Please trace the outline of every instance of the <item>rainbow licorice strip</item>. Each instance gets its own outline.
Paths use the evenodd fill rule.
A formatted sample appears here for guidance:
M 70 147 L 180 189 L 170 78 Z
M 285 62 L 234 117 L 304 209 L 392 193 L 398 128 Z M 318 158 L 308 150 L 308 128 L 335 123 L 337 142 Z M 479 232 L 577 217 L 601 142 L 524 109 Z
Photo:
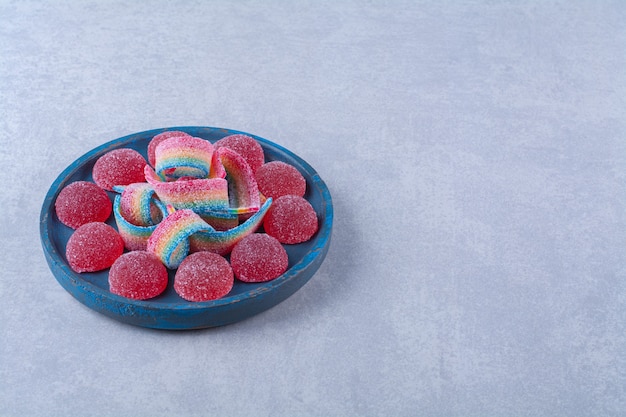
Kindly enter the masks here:
M 230 212 L 228 194 L 228 183 L 226 179 L 222 178 L 190 179 L 182 179 L 177 181 L 167 182 L 163 182 L 160 178 L 150 166 L 146 165 L 144 169 L 145 178 L 151 185 L 161 201 L 168 205 L 173 206 L 176 210 L 187 209 L 192 210 L 198 214 L 203 215 L 207 215 L 213 212 Z
M 239 226 L 239 216 L 235 213 L 231 213 L 228 211 L 213 211 L 213 212 L 206 214 L 200 216 L 209 224 L 218 231 L 223 231 Z
M 147 164 L 144 169 L 145 178 L 153 188 L 160 200 L 176 209 L 189 209 L 203 216 L 212 216 L 223 217 L 229 214 L 235 215 L 256 213 L 261 205 L 258 187 L 251 169 L 245 160 L 237 153 L 226 147 L 222 147 L 215 152 L 214 165 L 222 168 L 215 168 L 216 177 L 200 179 L 180 179 L 176 181 L 165 181 Z M 222 170 L 224 177 L 220 177 Z
M 149 226 L 154 225 L 160 222 L 163 216 L 163 206 L 160 201 L 156 198 L 155 192 L 151 185 L 147 183 L 134 183 L 126 186 L 114 186 L 113 190 L 121 194 L 120 212 L 126 221 L 138 226 Z
M 259 211 L 242 224 L 226 231 L 217 231 L 191 210 L 177 210 L 170 213 L 153 231 L 147 242 L 146 250 L 153 253 L 170 269 L 176 269 L 189 252 L 208 251 L 224 255 L 228 254 L 240 240 L 257 230 L 272 203 L 273 199 L 269 198 Z
M 214 148 L 210 141 L 195 137 L 177 136 L 165 140 L 157 145 L 155 152 L 155 169 L 158 176 L 163 180 L 174 180 L 185 177 L 198 178 L 207 178 L 209 175 Z
M 177 268 L 189 252 L 190 245 L 188 238 L 195 233 L 204 230 L 214 230 L 211 226 L 204 222 L 200 216 L 191 210 L 185 209 L 175 211 L 167 216 L 155 229 L 147 242 L 147 251 L 154 253 L 163 263 L 167 267 L 171 269 Z
M 260 199 L 258 187 L 254 173 L 244 158 L 238 153 L 227 147 L 220 147 L 215 151 L 218 161 L 222 165 L 226 172 L 229 186 L 229 199 L 230 209 L 232 213 L 241 214 L 245 214 L 257 212 L 260 206 Z
M 136 250 L 146 250 L 147 246 L 147 241 L 156 229 L 157 224 L 142 226 L 134 224 L 127 220 L 122 214 L 121 208 L 123 196 L 119 194 L 115 196 L 113 207 L 114 217 L 117 225 L 118 231 L 124 242 L 127 249 L 131 251 Z M 155 205 L 159 208 L 163 216 L 167 215 L 166 210 L 162 203 L 157 200 L 154 200 Z
M 225 178 L 227 174 L 225 169 L 221 162 L 219 160 L 218 152 L 214 151 L 212 158 L 209 176 L 209 178 Z
M 204 251 L 209 251 L 223 255 L 228 254 L 237 243 L 245 237 L 257 230 L 272 203 L 272 199 L 268 198 L 262 207 L 250 218 L 240 225 L 231 229 L 224 231 L 206 230 L 200 231 L 190 236 L 189 240 L 191 252 Z

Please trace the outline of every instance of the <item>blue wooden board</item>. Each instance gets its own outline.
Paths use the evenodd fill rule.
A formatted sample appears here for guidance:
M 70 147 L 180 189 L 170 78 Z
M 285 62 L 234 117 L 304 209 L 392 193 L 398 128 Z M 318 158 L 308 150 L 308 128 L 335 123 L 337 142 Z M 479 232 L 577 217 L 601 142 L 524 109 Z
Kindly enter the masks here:
M 302 287 L 316 272 L 326 256 L 330 243 L 333 218 L 333 208 L 330 193 L 324 182 L 310 165 L 289 150 L 253 134 L 221 128 L 188 126 L 157 129 L 133 134 L 106 143 L 90 151 L 75 161 L 62 172 L 50 187 L 43 204 L 40 217 L 40 236 L 47 262 L 57 281 L 80 302 L 96 311 L 123 322 L 138 326 L 161 329 L 180 330 L 214 327 L 238 322 L 262 312 L 282 302 Z M 71 270 L 65 258 L 65 247 L 73 230 L 61 223 L 55 214 L 54 203 L 60 190 L 69 183 L 80 180 L 92 181 L 91 171 L 96 160 L 108 151 L 119 148 L 131 148 L 138 151 L 147 158 L 147 145 L 153 136 L 167 130 L 179 130 L 214 142 L 227 135 L 242 133 L 253 137 L 262 145 L 267 161 L 280 160 L 295 166 L 303 175 L 307 182 L 306 198 L 314 208 L 318 216 L 319 230 L 310 241 L 295 245 L 285 245 L 289 258 L 289 268 L 284 274 L 274 280 L 264 283 L 244 283 L 236 280 L 232 291 L 222 299 L 206 302 L 189 302 L 178 296 L 173 288 L 174 271 L 170 271 L 170 282 L 165 292 L 156 298 L 144 301 L 132 300 L 110 293 L 108 283 L 108 270 L 92 273 L 77 273 Z M 112 215 L 107 222 L 115 228 L 115 222 Z M 115 194 L 109 192 L 111 199 Z

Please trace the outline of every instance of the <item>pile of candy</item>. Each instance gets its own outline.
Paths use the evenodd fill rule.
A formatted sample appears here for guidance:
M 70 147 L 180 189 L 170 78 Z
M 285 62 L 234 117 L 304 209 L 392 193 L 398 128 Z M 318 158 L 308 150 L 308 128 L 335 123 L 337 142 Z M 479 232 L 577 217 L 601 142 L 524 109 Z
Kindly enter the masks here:
M 78 273 L 93 272 L 109 269 L 109 288 L 112 293 L 132 299 L 143 300 L 153 298 L 164 292 L 168 284 L 168 269 L 175 270 L 173 288 L 179 296 L 188 301 L 206 301 L 221 298 L 230 292 L 236 279 L 243 282 L 266 282 L 281 276 L 288 269 L 288 256 L 283 244 L 290 245 L 308 241 L 318 230 L 318 220 L 314 209 L 305 198 L 306 180 L 296 168 L 282 161 L 266 162 L 262 146 L 250 136 L 239 134 L 227 136 L 214 143 L 179 131 L 167 131 L 153 137 L 147 148 L 148 161 L 136 150 L 128 148 L 115 149 L 101 156 L 94 165 L 92 175 L 94 182 L 78 181 L 69 184 L 61 190 L 55 202 L 55 211 L 60 222 L 74 230 L 66 245 L 66 258 L 71 269 Z M 113 212 L 117 230 L 105 223 Z M 113 203 L 106 191 L 115 193 Z

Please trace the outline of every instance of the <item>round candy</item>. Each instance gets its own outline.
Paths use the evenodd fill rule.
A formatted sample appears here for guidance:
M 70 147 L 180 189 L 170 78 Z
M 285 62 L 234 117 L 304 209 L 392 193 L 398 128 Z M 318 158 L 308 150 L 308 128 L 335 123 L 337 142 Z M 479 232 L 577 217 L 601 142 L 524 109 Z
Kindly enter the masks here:
M 86 181 L 76 181 L 64 187 L 60 192 L 55 201 L 55 209 L 57 216 L 62 223 L 71 228 L 75 229 L 87 223 L 94 222 L 103 222 L 107 220 L 111 213 L 112 209 L 112 204 L 106 192 L 94 183 Z
M 278 239 L 281 243 L 290 244 L 295 244 L 307 241 L 314 235 L 318 228 L 318 221 L 316 213 L 310 203 L 302 197 L 291 195 L 286 195 L 276 199 L 268 211 L 264 218 L 263 226 L 266 233 Z
M 242 240 L 232 249 L 230 260 L 235 276 L 240 280 L 246 282 L 264 282 L 272 280 L 283 274 L 287 270 L 288 264 L 288 256 L 286 251 L 277 239 L 269 235 L 261 233 L 253 233 Z
M 152 138 L 148 145 L 147 150 L 148 160 L 150 164 L 154 167 L 156 166 L 156 162 L 155 151 L 157 146 L 162 142 L 170 138 L 183 136 L 184 137 L 188 137 L 192 136 L 185 132 L 179 131 L 168 131 L 158 134 Z
M 94 165 L 92 173 L 94 181 L 97 185 L 106 190 L 112 191 L 114 186 L 119 185 L 126 185 L 134 183 L 145 182 L 144 169 L 146 162 L 143 156 L 135 150 L 128 148 L 121 148 L 110 151 L 99 158 Z
M 209 252 L 197 252 L 186 257 L 180 265 L 175 275 L 174 286 L 175 291 L 185 300 L 197 302 L 214 300 L 223 297 L 231 291 L 234 283 L 234 278 L 233 271 L 227 260 L 221 256 L 217 254 Z
M 263 164 L 256 172 L 256 178 L 259 190 L 265 197 L 271 197 L 275 199 L 284 195 L 296 195 L 300 197 L 304 196 L 306 189 L 306 181 L 302 174 L 293 166 L 281 161 L 274 161 Z
M 222 147 L 227 147 L 233 150 L 242 156 L 246 161 L 254 173 L 264 162 L 264 153 L 262 147 L 256 140 L 249 136 L 241 134 L 234 134 L 223 138 L 214 143 L 215 149 Z
M 66 257 L 71 269 L 78 273 L 87 272 L 96 272 L 110 267 L 122 254 L 124 250 L 124 242 L 116 230 L 105 223 L 99 222 L 92 222 L 81 226 L 75 230 L 68 240 L 66 248 Z
M 132 251 L 124 254 L 117 259 L 113 264 L 109 272 L 109 281 L 110 291 L 115 294 L 128 298 L 138 300 L 143 300 L 155 297 L 162 293 L 166 289 L 168 282 L 168 272 L 166 268 L 156 256 L 146 251 Z

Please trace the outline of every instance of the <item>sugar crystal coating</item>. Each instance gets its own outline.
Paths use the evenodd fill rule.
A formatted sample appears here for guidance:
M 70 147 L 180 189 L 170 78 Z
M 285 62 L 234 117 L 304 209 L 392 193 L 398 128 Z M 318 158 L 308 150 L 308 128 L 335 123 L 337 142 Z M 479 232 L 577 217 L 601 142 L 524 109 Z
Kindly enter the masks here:
M 214 145 L 216 149 L 223 147 L 228 147 L 242 156 L 246 161 L 254 173 L 264 162 L 264 153 L 260 144 L 252 137 L 242 134 L 233 134 L 225 137 L 215 142 Z
M 146 251 L 132 251 L 121 255 L 113 264 L 109 272 L 109 281 L 110 291 L 115 294 L 131 299 L 142 300 L 153 298 L 161 294 L 166 289 L 168 281 L 168 272 L 166 268 L 155 255 Z
M 116 230 L 105 223 L 99 222 L 92 222 L 81 226 L 75 230 L 68 240 L 66 248 L 66 256 L 68 263 L 72 270 L 79 273 L 86 272 L 95 272 L 108 268 L 113 264 L 115 260 L 121 256 L 124 250 L 124 242 Z
M 137 226 L 149 226 L 157 224 L 162 220 L 163 214 L 160 208 L 157 204 L 158 200 L 155 199 L 154 191 L 150 184 L 144 182 L 140 183 L 135 183 L 125 186 L 121 193 L 120 208 L 120 214 L 130 223 Z
M 224 178 L 183 179 L 167 182 L 162 180 L 150 166 L 145 166 L 145 177 L 154 190 L 157 195 L 162 202 L 177 209 L 189 209 L 201 215 L 209 214 L 213 211 L 227 211 L 229 208 L 228 181 Z
M 155 150 L 155 170 L 159 177 L 168 181 L 176 180 L 184 177 L 199 178 L 197 179 L 206 178 L 209 174 L 214 148 L 211 142 L 201 138 L 189 136 L 176 136 L 165 140 L 158 144 Z
M 175 275 L 174 288 L 179 295 L 186 300 L 195 302 L 208 301 L 218 299 L 228 294 L 232 289 L 234 282 L 234 276 L 233 271 L 227 260 L 223 257 L 217 254 L 209 252 L 197 252 L 186 257 L 180 265 Z
M 228 147 L 221 147 L 216 152 L 220 164 L 224 167 L 227 177 L 229 192 L 229 198 L 231 209 L 240 214 L 249 214 L 258 211 L 260 204 L 260 198 L 257 183 L 252 169 L 244 157 Z
M 266 233 L 278 239 L 281 243 L 290 244 L 295 244 L 307 241 L 314 235 L 318 228 L 318 220 L 314 209 L 308 201 L 302 197 L 291 195 L 286 195 L 276 199 L 268 211 L 264 218 L 263 226 Z
M 76 181 L 64 187 L 60 192 L 55 201 L 55 209 L 57 216 L 62 223 L 69 227 L 75 229 L 87 223 L 94 222 L 103 222 L 107 220 L 111 213 L 112 209 L 112 204 L 106 192 L 94 183 L 86 181 Z
M 283 274 L 287 270 L 288 264 L 288 256 L 286 251 L 277 239 L 267 234 L 261 233 L 254 233 L 241 240 L 232 250 L 230 260 L 235 276 L 240 280 L 246 282 L 264 282 L 272 280 Z
M 179 131 L 167 131 L 162 133 L 161 133 L 154 136 L 149 143 L 147 149 L 148 161 L 152 167 L 156 167 L 156 161 L 155 152 L 158 145 L 165 140 L 170 138 L 183 136 L 184 137 L 188 137 L 192 136 L 185 132 Z
M 239 241 L 248 235 L 254 233 L 262 223 L 264 217 L 271 206 L 273 200 L 269 198 L 260 209 L 244 222 L 235 227 L 225 231 L 205 230 L 201 230 L 193 234 L 189 237 L 190 249 L 191 252 L 206 251 L 217 253 L 221 255 L 227 255 Z
M 188 254 L 189 250 L 189 237 L 199 231 L 213 229 L 200 216 L 191 210 L 184 209 L 182 210 L 177 210 L 170 214 L 160 223 L 156 227 L 151 235 L 147 240 L 146 249 L 157 256 L 169 269 L 176 269 Z
M 144 169 L 146 162 L 144 158 L 140 153 L 133 149 L 127 148 L 120 148 L 108 152 L 100 157 L 94 165 L 92 173 L 94 181 L 97 185 L 106 190 L 112 191 L 114 186 L 119 186 L 128 185 L 134 183 L 145 182 Z
M 265 197 L 270 197 L 277 198 L 286 195 L 295 195 L 303 197 L 306 190 L 306 181 L 302 174 L 293 166 L 281 161 L 271 161 L 258 168 L 255 174 L 259 190 Z
M 122 195 L 117 195 L 114 200 L 113 209 L 114 217 L 117 227 L 118 232 L 124 241 L 126 249 L 130 251 L 141 250 L 147 250 L 147 241 L 156 229 L 157 224 L 151 225 L 137 225 L 128 221 L 122 212 L 121 207 Z M 159 200 L 153 200 L 154 204 L 159 203 L 161 213 L 164 215 L 167 213 L 167 208 L 161 204 Z M 150 209 L 142 210 L 149 213 Z

